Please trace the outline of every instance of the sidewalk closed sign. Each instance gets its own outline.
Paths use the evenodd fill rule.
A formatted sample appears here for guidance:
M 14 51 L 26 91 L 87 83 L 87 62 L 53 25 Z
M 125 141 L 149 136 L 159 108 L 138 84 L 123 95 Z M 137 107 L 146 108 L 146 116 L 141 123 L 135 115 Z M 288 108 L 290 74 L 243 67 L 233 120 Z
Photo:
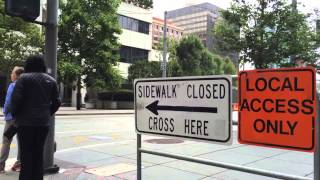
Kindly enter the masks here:
M 315 138 L 316 104 L 315 69 L 311 68 L 296 68 L 274 69 L 259 70 L 243 71 L 239 73 L 239 125 L 238 138 L 240 143 L 289 149 L 303 151 L 314 151 L 315 147 Z
M 150 79 L 138 79 L 134 81 L 135 98 L 136 131 L 139 133 L 177 137 L 214 142 L 225 143 L 230 144 L 232 139 L 231 108 L 231 76 L 202 76 L 200 77 L 170 78 Z

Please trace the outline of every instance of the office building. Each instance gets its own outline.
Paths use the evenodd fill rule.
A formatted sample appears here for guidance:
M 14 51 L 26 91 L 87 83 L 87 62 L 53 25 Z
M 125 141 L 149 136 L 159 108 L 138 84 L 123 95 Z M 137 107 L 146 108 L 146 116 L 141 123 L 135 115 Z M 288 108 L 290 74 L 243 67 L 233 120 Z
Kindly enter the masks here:
M 152 48 L 152 33 L 151 29 L 152 19 L 152 11 L 148 10 L 135 6 L 132 4 L 122 3 L 119 7 L 117 12 L 118 14 L 119 22 L 122 32 L 119 36 L 119 43 L 121 44 L 120 53 L 120 59 L 119 68 L 121 75 L 126 79 L 128 75 L 128 67 L 133 63 L 140 60 L 144 60 L 148 61 L 150 59 L 150 55 Z
M 158 49 L 161 40 L 163 40 L 164 26 L 164 20 L 159 18 L 153 17 L 152 28 L 152 48 L 154 49 Z M 183 29 L 175 25 L 172 22 L 168 21 L 167 22 L 167 37 L 169 38 L 173 38 L 178 40 L 182 37 L 183 33 Z
M 167 19 L 177 26 L 182 28 L 183 30 L 184 35 L 189 35 L 193 34 L 198 36 L 200 38 L 206 48 L 207 47 L 208 49 L 212 49 L 214 45 L 214 41 L 212 37 L 210 34 L 213 28 L 214 24 L 219 16 L 219 10 L 221 10 L 221 8 L 209 3 L 203 3 L 201 4 L 193 5 L 186 7 L 170 11 L 168 11 Z

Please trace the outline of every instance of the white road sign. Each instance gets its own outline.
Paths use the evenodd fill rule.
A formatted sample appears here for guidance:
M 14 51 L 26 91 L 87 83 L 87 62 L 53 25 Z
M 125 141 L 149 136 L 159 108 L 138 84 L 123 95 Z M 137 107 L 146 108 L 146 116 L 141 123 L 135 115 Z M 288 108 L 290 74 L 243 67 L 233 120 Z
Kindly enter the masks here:
M 231 144 L 232 140 L 231 102 L 231 89 L 232 85 L 231 76 L 202 76 L 200 77 L 166 78 L 152 79 L 136 79 L 134 83 L 135 95 L 135 109 L 136 129 L 137 133 L 144 133 L 149 134 L 171 136 L 192 139 Z

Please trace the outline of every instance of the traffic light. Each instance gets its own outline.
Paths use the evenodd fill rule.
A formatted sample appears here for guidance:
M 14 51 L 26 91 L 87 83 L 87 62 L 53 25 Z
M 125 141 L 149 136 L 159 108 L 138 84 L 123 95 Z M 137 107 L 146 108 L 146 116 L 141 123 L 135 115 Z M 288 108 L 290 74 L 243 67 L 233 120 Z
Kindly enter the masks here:
M 20 17 L 26 20 L 34 20 L 39 16 L 40 12 L 40 0 L 5 0 L 5 11 L 7 15 L 13 16 Z

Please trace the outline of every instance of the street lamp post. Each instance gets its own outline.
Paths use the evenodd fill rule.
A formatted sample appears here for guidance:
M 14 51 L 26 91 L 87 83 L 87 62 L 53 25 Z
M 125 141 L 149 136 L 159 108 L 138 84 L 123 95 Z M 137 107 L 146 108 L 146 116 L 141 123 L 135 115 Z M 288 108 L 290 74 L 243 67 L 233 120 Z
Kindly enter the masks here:
M 59 4 L 58 0 L 48 0 L 47 3 L 47 20 L 45 28 L 46 28 L 45 35 L 45 60 L 47 65 L 48 71 L 48 72 L 52 77 L 56 79 L 57 77 L 57 49 L 58 27 L 58 8 Z M 54 164 L 54 153 L 56 148 L 55 147 L 54 137 L 55 127 L 55 118 L 56 117 L 52 116 L 52 120 L 50 122 L 49 132 L 48 133 L 44 148 L 44 159 L 43 157 L 44 162 L 43 163 L 44 171 L 47 172 L 55 173 L 59 171 L 59 167 L 55 165 Z
M 165 11 L 164 14 L 164 28 L 163 32 L 164 30 L 163 36 L 164 34 L 163 41 L 163 62 L 161 64 L 162 73 L 162 77 L 166 77 L 167 61 L 166 56 L 167 58 L 167 11 Z

